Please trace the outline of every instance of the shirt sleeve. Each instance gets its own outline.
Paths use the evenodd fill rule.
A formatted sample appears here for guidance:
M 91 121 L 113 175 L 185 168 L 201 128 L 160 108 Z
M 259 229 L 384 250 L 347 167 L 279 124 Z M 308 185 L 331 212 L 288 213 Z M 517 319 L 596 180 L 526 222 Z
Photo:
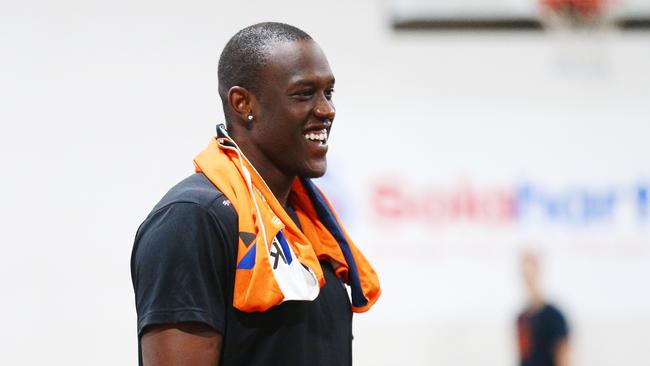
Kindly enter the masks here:
M 142 335 L 143 330 L 150 325 L 171 324 L 186 322 L 197 322 L 206 324 L 220 333 L 224 333 L 227 296 L 226 292 L 227 240 L 222 227 L 209 212 L 198 204 L 182 202 L 169 205 L 151 214 L 137 232 L 131 260 L 132 279 L 135 291 L 138 322 L 138 334 Z
M 565 318 L 559 309 L 555 309 L 553 322 L 554 328 L 553 326 L 554 332 L 554 341 L 558 341 L 569 336 L 569 327 Z

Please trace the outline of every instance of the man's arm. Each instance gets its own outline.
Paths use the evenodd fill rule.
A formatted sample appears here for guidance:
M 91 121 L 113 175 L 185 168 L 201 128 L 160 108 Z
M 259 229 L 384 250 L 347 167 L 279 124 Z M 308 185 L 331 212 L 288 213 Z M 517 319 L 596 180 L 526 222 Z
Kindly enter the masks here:
M 227 277 L 225 272 L 230 266 L 228 262 L 229 254 L 226 249 L 231 244 L 218 223 L 203 207 L 193 203 L 175 203 L 152 214 L 143 224 L 137 235 L 132 258 L 132 274 L 135 292 L 141 355 L 144 365 L 152 366 L 177 365 L 217 365 L 220 358 L 227 305 L 225 282 Z
M 175 324 L 151 326 L 146 329 L 141 339 L 143 363 L 146 366 L 218 366 L 223 338 L 220 334 L 205 324 L 197 323 L 181 323 Z
M 570 351 L 569 342 L 567 337 L 562 337 L 556 344 L 554 352 L 555 365 L 560 366 L 570 366 Z

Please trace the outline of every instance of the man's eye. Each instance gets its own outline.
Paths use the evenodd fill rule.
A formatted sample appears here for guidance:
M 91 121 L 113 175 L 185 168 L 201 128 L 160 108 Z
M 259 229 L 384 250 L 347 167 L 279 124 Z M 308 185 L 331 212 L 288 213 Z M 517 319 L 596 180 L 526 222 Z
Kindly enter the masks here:
M 293 95 L 303 98 L 307 98 L 314 94 L 312 90 L 304 90 L 296 93 Z
M 325 91 L 325 95 L 327 99 L 331 99 L 334 92 L 334 89 L 328 89 Z

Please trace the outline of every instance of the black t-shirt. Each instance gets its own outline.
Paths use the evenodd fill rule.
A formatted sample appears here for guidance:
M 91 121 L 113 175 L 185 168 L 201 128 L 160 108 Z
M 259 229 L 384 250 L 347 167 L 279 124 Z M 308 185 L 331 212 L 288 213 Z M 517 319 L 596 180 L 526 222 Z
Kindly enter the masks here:
M 559 341 L 567 337 L 569 332 L 567 323 L 564 317 L 558 309 L 551 305 L 547 304 L 537 311 L 531 311 L 527 310 L 520 314 L 517 320 L 517 326 L 519 342 L 520 366 L 555 366 L 554 356 L 555 348 Z
M 220 366 L 245 365 L 329 365 L 352 365 L 352 315 L 350 301 L 344 285 L 335 275 L 330 262 L 321 262 L 326 282 L 315 301 L 289 301 L 260 313 L 245 313 L 233 308 L 233 291 L 238 239 L 238 223 L 237 214 L 227 199 L 203 174 L 198 173 L 189 177 L 171 189 L 155 207 L 140 227 L 136 235 L 131 261 L 131 270 L 136 299 L 139 341 L 147 326 L 185 322 L 198 322 L 206 324 L 223 335 Z M 141 351 L 139 346 L 139 358 L 142 365 Z M 296 222 L 295 213 L 290 213 Z

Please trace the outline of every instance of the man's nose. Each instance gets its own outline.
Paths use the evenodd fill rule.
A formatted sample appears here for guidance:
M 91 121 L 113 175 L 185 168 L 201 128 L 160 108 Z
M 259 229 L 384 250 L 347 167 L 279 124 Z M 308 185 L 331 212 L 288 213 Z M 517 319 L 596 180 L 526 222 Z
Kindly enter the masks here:
M 314 110 L 314 114 L 319 118 L 324 119 L 331 121 L 334 119 L 336 112 L 334 106 L 331 101 L 324 97 L 322 97 L 319 101 Z

